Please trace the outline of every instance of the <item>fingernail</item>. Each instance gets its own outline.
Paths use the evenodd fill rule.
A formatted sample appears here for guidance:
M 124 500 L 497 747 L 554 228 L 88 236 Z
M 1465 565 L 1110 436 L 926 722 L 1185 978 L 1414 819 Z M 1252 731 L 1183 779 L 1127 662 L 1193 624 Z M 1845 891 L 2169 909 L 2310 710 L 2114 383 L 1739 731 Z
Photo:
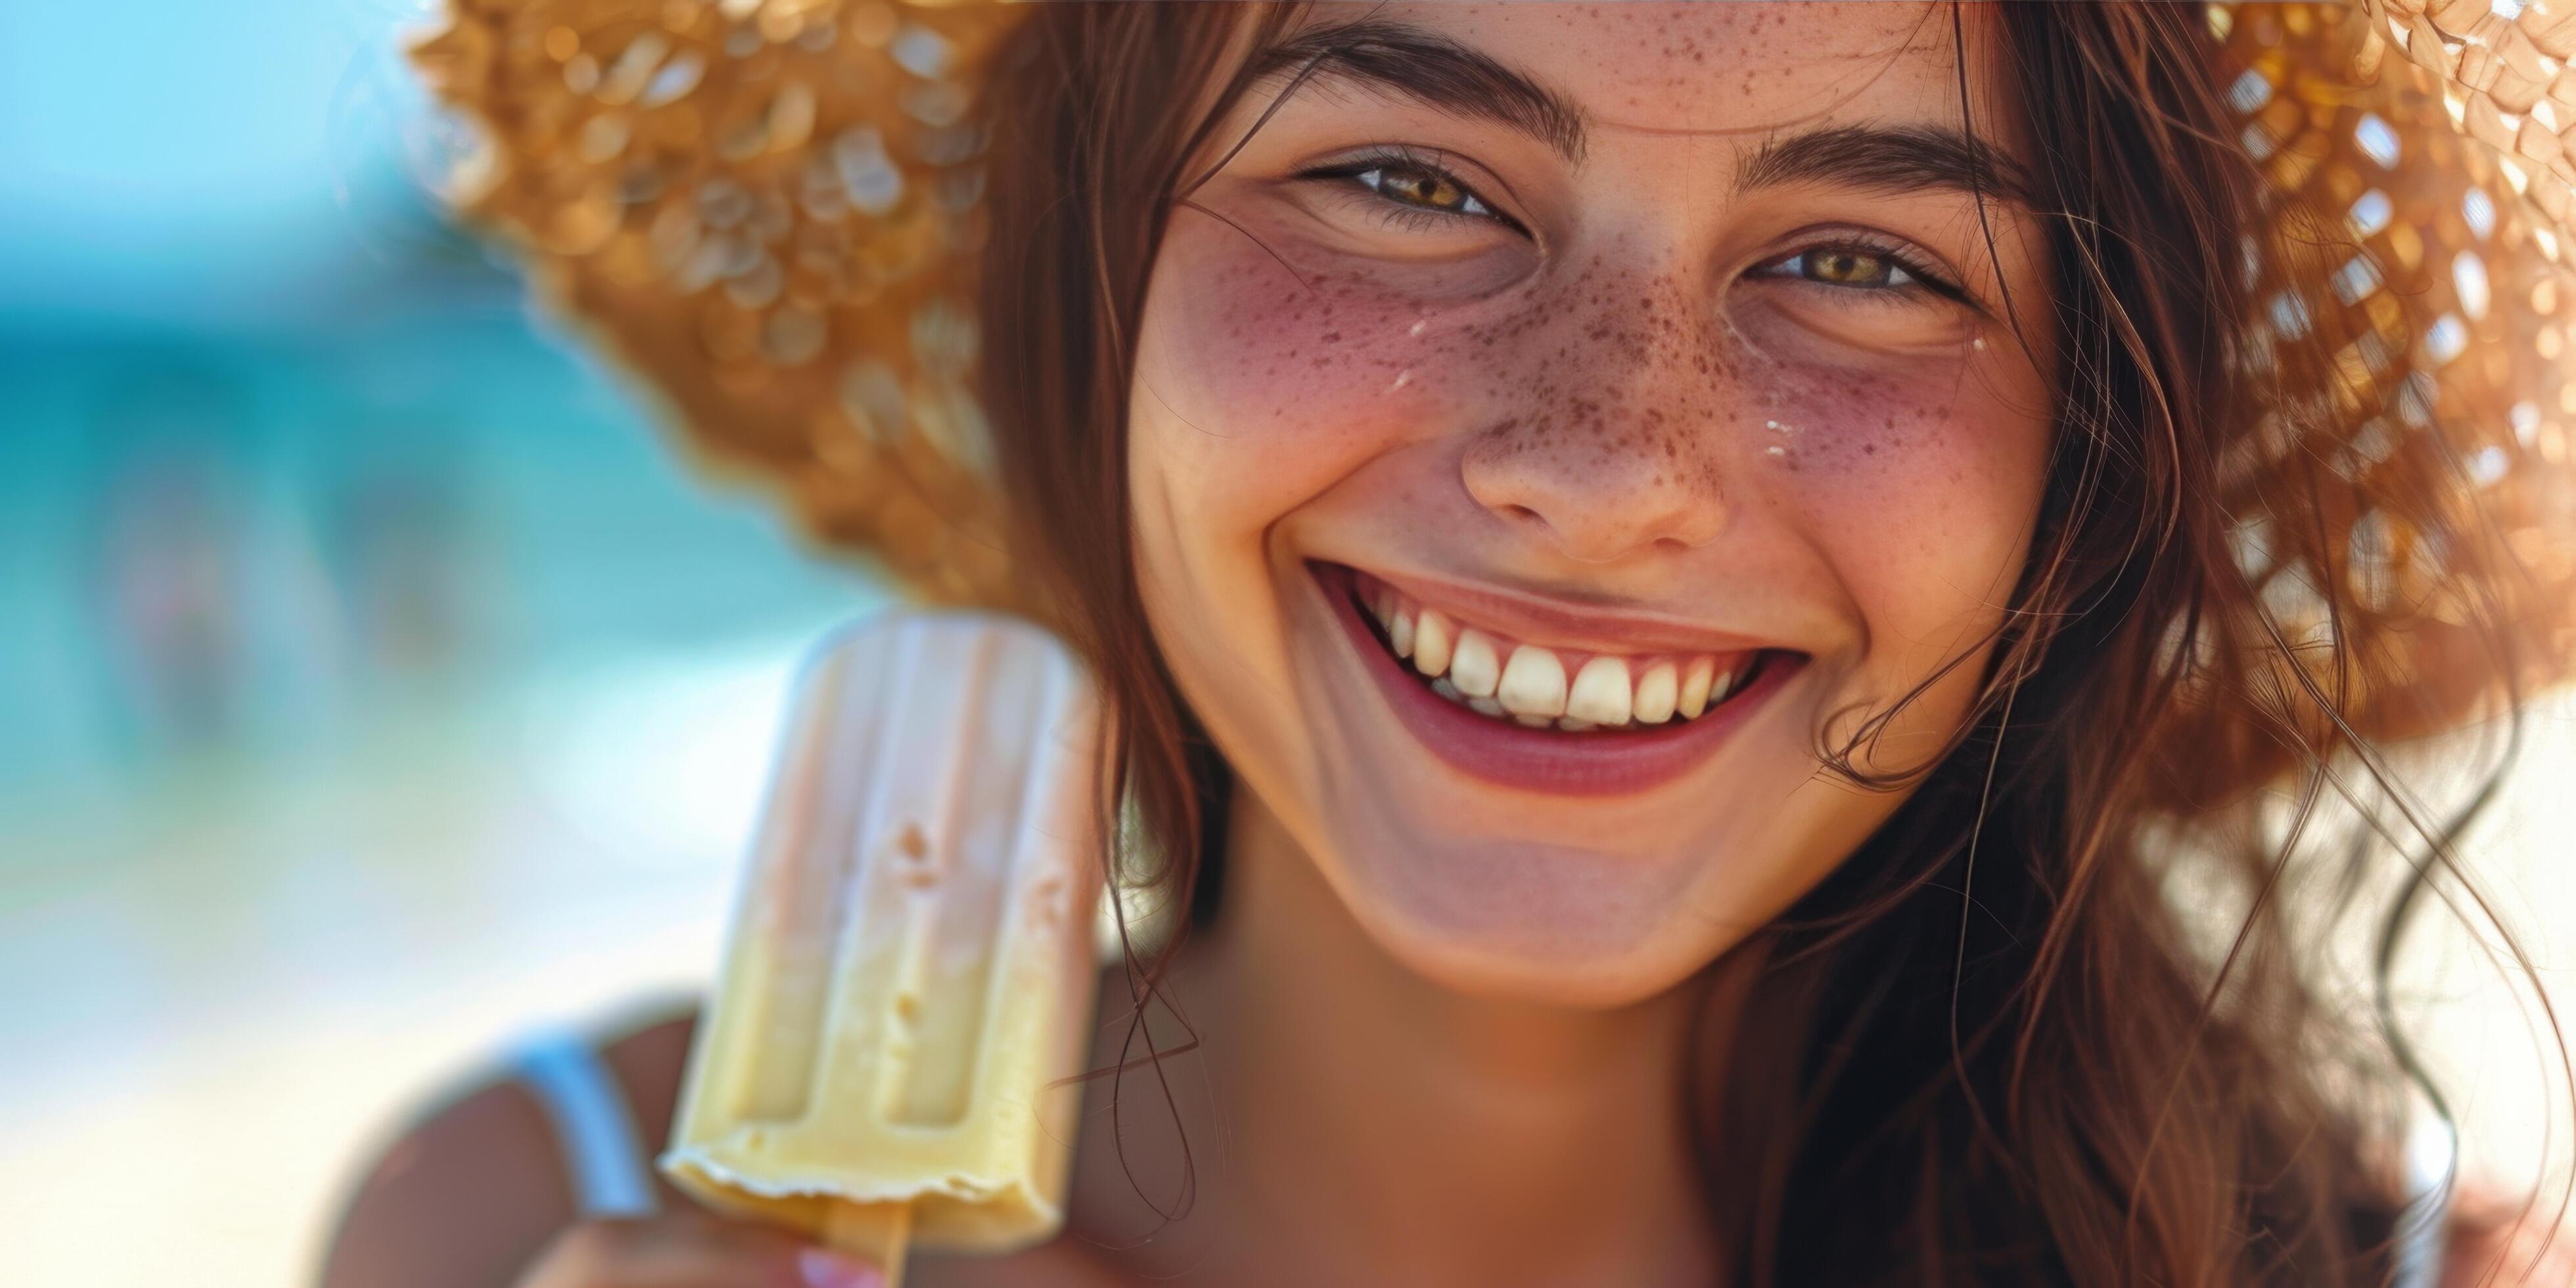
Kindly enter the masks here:
M 804 1283 L 810 1288 L 884 1288 L 886 1279 L 881 1271 L 818 1249 L 807 1249 L 799 1254 L 799 1271 Z

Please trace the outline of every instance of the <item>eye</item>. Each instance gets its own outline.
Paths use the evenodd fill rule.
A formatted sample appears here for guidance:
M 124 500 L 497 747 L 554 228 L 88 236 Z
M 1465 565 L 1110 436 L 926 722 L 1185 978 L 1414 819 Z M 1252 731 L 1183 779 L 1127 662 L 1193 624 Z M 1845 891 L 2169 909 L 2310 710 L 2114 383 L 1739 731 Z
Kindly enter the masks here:
M 1859 300 L 1869 296 L 1883 297 L 1868 303 L 1896 303 L 1939 298 L 1975 306 L 1965 292 L 1900 249 L 1864 241 L 1843 241 L 1812 246 L 1763 266 L 1752 276 L 1782 279 L 1818 287 Z
M 1433 226 L 1460 219 L 1489 221 L 1520 231 L 1519 223 L 1500 213 L 1472 187 L 1443 165 L 1410 149 L 1384 149 L 1361 157 L 1301 172 L 1301 179 L 1328 181 L 1359 190 L 1387 221 L 1412 227 Z
M 1845 286 L 1900 289 L 1915 284 L 1915 278 L 1891 257 L 1860 247 L 1831 247 L 1802 252 L 1791 258 L 1810 280 Z
M 1491 210 L 1478 197 L 1451 176 L 1426 171 L 1379 165 L 1354 177 L 1380 195 L 1399 202 L 1452 213 L 1491 215 Z

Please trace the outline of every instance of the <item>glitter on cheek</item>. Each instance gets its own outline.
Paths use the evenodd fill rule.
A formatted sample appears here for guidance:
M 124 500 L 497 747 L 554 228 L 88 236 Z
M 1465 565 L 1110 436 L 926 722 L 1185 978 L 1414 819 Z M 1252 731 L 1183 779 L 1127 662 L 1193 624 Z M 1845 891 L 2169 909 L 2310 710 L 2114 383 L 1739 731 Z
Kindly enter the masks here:
M 1821 541 L 1840 550 L 1835 562 L 1865 580 L 1886 573 L 1891 603 L 1938 600 L 1925 577 L 1953 586 L 1987 586 L 2019 554 L 2044 481 L 2049 424 L 2028 409 L 2047 402 L 2037 388 L 2008 388 L 1957 364 L 1927 360 L 1915 364 L 1840 373 L 1829 381 L 1784 383 L 1782 421 L 1801 427 L 1778 470 L 1779 496 Z
M 1899 377 L 1881 372 L 1853 371 L 1828 381 L 1785 383 L 1780 389 L 1782 415 L 1769 423 L 1780 426 L 1791 468 L 1843 489 L 1903 488 L 1923 461 L 1951 451 L 1949 424 L 1957 391 L 1948 380 Z
M 1963 379 L 1979 359 L 1964 343 L 1954 348 L 1869 351 L 1829 343 L 1782 317 L 1749 308 L 1726 320 L 1729 343 L 1739 351 L 1747 451 L 1760 450 L 1775 474 L 1799 476 L 1795 488 L 1828 487 L 1837 491 L 1893 490 L 1912 486 L 1926 454 L 1937 456 L 1952 449 L 1949 421 L 1970 389 L 1983 386 Z
M 2035 371 L 2013 381 L 1981 369 L 1992 357 L 1963 362 L 1964 344 L 1953 356 L 1888 357 L 1878 365 L 1828 372 L 1798 364 L 1778 369 L 1770 418 L 1799 431 L 1750 474 L 1770 507 L 1813 546 L 1872 624 L 1872 635 L 1902 653 L 1902 641 L 1965 639 L 1982 629 L 2016 579 L 2045 482 L 2049 423 L 2030 409 L 2048 404 Z

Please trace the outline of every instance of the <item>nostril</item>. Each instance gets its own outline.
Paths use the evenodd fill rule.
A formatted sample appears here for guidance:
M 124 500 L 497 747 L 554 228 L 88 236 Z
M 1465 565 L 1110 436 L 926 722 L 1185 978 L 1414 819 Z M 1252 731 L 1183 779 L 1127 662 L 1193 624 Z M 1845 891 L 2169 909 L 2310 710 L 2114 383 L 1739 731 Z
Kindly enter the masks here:
M 1515 503 L 1507 503 L 1497 507 L 1507 519 L 1545 523 L 1541 515 L 1532 507 Z

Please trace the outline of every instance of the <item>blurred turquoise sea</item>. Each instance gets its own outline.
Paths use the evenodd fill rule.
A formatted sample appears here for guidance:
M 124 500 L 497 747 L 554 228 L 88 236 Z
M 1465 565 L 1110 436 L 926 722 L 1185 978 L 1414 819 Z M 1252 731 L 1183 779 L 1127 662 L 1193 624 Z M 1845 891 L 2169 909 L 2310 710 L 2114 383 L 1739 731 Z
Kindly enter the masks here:
M 266 1288 L 308 1281 L 343 1189 L 409 1113 L 539 1024 L 595 1024 L 703 986 L 794 662 L 825 626 L 887 602 L 864 571 L 808 553 L 757 499 L 698 479 L 619 382 L 529 312 L 508 265 L 447 226 L 424 187 L 452 146 L 398 55 L 426 6 L 388 0 L 0 0 L 0 1284 Z M 2531 1006 L 2437 913 L 2411 941 L 2402 1004 L 2469 1125 L 2468 1156 L 2514 1179 L 2570 1151 L 2563 1079 L 2539 1073 Z M 2523 766 L 2468 853 L 2568 1015 L 2576 884 L 2576 720 L 2564 698 L 2536 712 Z
M 594 1023 L 697 987 L 709 970 L 790 667 L 824 626 L 885 601 L 859 569 L 811 556 L 753 496 L 705 486 L 620 385 L 526 309 L 510 267 L 446 226 L 425 186 L 453 138 L 403 72 L 399 43 L 428 9 L 378 0 L 128 0 L 111 6 L 0 3 L 0 1245 L 8 1284 L 272 1286 L 306 1281 L 342 1187 L 408 1111 L 540 1023 Z

